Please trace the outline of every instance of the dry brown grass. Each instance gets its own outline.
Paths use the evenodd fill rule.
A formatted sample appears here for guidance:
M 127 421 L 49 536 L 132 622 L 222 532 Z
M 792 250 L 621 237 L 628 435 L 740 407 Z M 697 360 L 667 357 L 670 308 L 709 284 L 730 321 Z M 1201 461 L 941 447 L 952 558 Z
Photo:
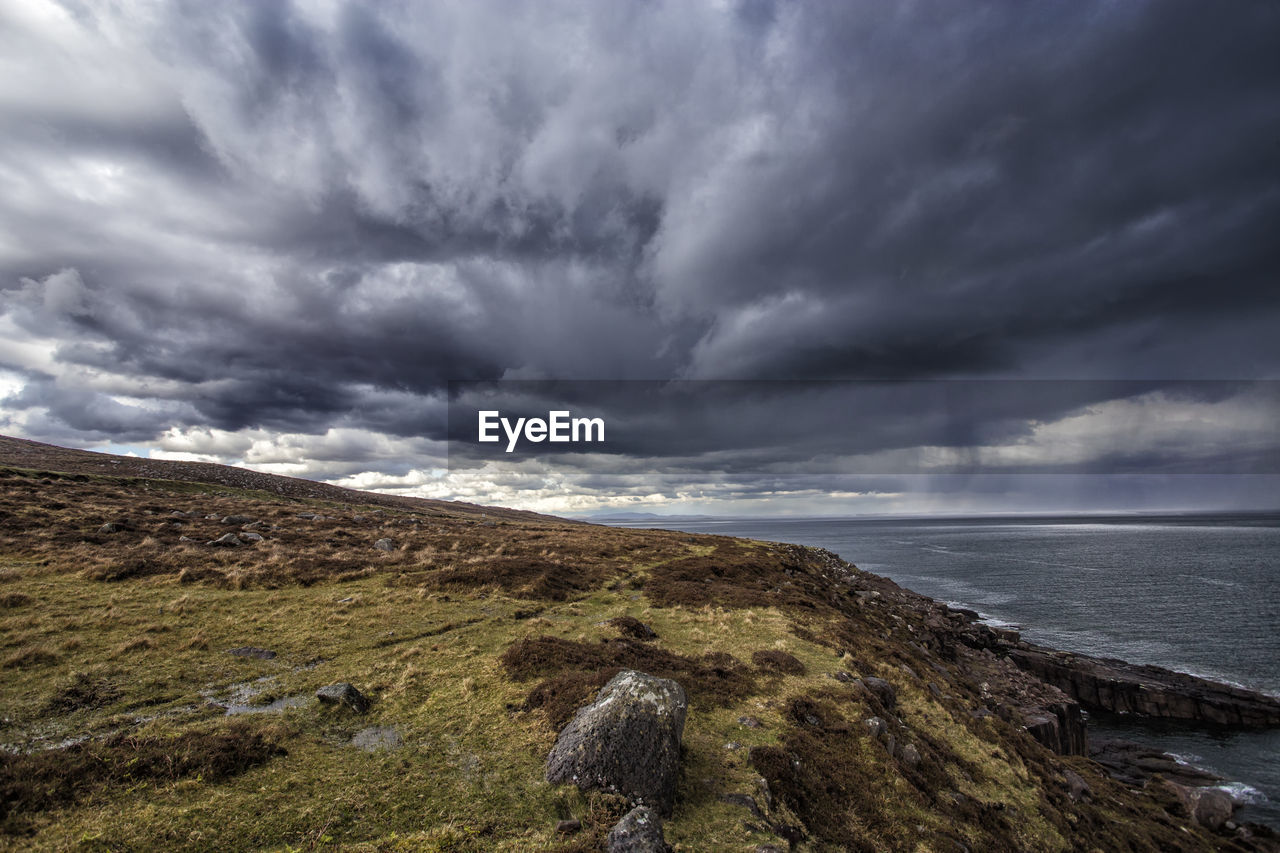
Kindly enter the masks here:
M 256 726 L 240 721 L 164 739 L 117 735 L 100 742 L 90 741 L 58 749 L 7 757 L 0 765 L 0 825 L 7 834 L 22 834 L 25 829 L 25 816 L 72 802 L 99 787 L 155 780 L 174 780 L 191 775 L 214 781 L 232 776 L 284 752 L 275 739 Z
M 76 569 L 92 580 L 110 583 L 172 574 L 187 583 L 209 584 L 232 589 L 278 588 L 332 581 L 348 582 L 379 573 L 404 584 L 444 590 L 496 589 L 525 598 L 556 601 L 577 597 L 610 582 L 636 579 L 626 557 L 640 546 L 647 556 L 660 561 L 687 554 L 684 534 L 625 531 L 524 514 L 498 520 L 478 520 L 473 512 L 432 509 L 431 514 L 404 509 L 319 505 L 185 483 L 151 483 L 80 475 L 57 477 L 53 482 L 27 471 L 0 468 L 0 552 L 26 554 L 40 565 Z M 206 544 L 228 533 L 242 533 L 245 526 L 265 539 L 229 549 Z M 0 607 L 17 608 L 29 602 L 22 594 L 5 594 Z M 252 518 L 252 524 L 225 524 L 220 520 L 231 515 Z M 383 537 L 396 543 L 391 553 L 372 548 Z M 118 526 L 117 532 L 99 532 L 108 521 Z M 321 519 L 303 518 L 299 514 L 319 514 Z M 549 537 L 554 537 L 555 549 L 545 547 Z
M 550 636 L 520 639 L 502 654 L 501 662 L 511 675 L 520 679 L 549 675 L 531 690 L 526 700 L 526 708 L 544 710 L 553 728 L 562 725 L 572 712 L 621 669 L 635 669 L 660 677 L 674 679 L 684 687 L 693 706 L 703 708 L 729 704 L 751 692 L 755 686 L 752 675 L 725 651 L 712 652 L 700 658 L 674 653 L 652 643 L 628 639 L 604 639 L 593 644 Z

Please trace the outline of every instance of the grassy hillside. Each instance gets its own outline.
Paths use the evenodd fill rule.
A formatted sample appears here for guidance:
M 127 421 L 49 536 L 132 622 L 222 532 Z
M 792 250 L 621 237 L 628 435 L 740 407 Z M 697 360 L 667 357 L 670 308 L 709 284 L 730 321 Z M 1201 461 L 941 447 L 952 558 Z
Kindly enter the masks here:
M 151 462 L 145 479 L 127 460 L 100 473 L 30 452 L 0 471 L 0 847 L 12 849 L 592 850 L 624 809 L 618 799 L 543 782 L 543 763 L 562 723 L 623 666 L 678 680 L 691 697 L 678 802 L 665 834 L 678 851 L 749 850 L 767 844 L 804 850 L 1210 850 L 1223 842 L 1169 814 L 1158 799 L 1111 782 L 1086 758 L 1056 756 L 1032 740 L 1015 716 L 981 713 L 1005 701 L 962 660 L 937 646 L 919 609 L 895 605 L 893 586 L 816 549 L 670 532 L 613 529 L 521 513 L 345 492 L 335 501 L 257 479 L 247 485 L 162 478 L 182 471 Z M 365 715 L 316 703 L 315 689 L 338 681 L 352 682 L 373 701 Z M 888 719 L 893 739 L 915 750 L 894 755 L 864 721 Z M 855 680 L 870 675 L 890 681 L 897 699 L 890 703 Z M 261 535 L 235 548 L 205 544 L 229 532 Z M 1068 770 L 1084 778 L 1092 794 L 1073 799 Z M 581 832 L 557 833 L 558 820 L 581 819 Z

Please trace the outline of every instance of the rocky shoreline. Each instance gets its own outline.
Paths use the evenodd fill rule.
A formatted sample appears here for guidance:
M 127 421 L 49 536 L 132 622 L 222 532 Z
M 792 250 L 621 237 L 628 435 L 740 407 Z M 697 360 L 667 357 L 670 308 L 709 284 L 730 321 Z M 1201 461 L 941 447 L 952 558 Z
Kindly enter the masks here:
M 1062 690 L 1088 709 L 1120 714 L 1133 714 L 1158 719 L 1173 719 L 1224 726 L 1259 727 L 1280 727 L 1280 699 L 1257 692 L 1150 665 L 1136 665 L 1121 660 L 1097 658 L 1018 642 L 1007 647 L 1007 655 L 1018 666 Z
M 982 684 L 987 706 L 973 711 L 977 714 L 991 713 L 1020 723 L 1032 737 L 1058 754 L 1089 756 L 1113 778 L 1127 785 L 1146 788 L 1210 829 L 1250 832 L 1230 821 L 1236 804 L 1218 787 L 1228 780 L 1176 760 L 1173 756 L 1130 741 L 1109 738 L 1090 741 L 1087 712 L 1102 712 L 1141 719 L 1175 720 L 1215 728 L 1271 728 L 1280 726 L 1280 698 L 1161 667 L 1062 651 L 1026 642 L 1016 630 L 990 626 L 973 610 L 952 607 L 898 586 L 891 580 L 860 571 L 847 579 L 860 606 L 873 607 L 885 599 L 919 614 L 920 626 L 910 626 L 916 648 L 955 664 Z M 1269 836 L 1265 827 L 1252 827 Z

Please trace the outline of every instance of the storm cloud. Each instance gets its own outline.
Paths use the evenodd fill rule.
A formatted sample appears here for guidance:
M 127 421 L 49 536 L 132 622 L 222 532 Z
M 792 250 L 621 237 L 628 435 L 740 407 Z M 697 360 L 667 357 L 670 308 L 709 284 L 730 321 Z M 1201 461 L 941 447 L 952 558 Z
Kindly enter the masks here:
M 606 3 L 127 2 L 107 5 L 39 0 L 0 9 L 0 430 L 76 446 L 109 446 L 233 462 L 369 487 L 557 508 L 573 501 L 716 493 L 726 500 L 790 490 L 814 495 L 897 493 L 884 474 L 943 477 L 979 467 L 1093 476 L 1106 471 L 1174 478 L 1170 502 L 1193 502 L 1192 474 L 1274 474 L 1276 449 L 1262 426 L 1277 410 L 1269 380 L 1280 377 L 1280 100 L 1280 8 L 1271 2 L 985 3 L 612 2 Z M 756 390 L 679 430 L 644 429 L 645 407 L 615 394 L 598 402 L 635 427 L 610 451 L 448 472 L 448 381 L 671 380 Z M 817 381 L 1055 381 L 996 406 L 952 406 L 932 421 L 907 405 L 855 410 L 804 402 Z M 812 470 L 871 479 L 800 484 Z M 1274 503 L 1280 492 L 1265 476 L 1248 499 Z

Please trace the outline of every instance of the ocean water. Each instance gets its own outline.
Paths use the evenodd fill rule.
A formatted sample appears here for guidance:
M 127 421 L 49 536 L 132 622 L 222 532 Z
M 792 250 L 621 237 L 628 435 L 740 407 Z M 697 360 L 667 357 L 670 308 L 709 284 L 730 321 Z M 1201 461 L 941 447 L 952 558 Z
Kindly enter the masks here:
M 1027 640 L 1065 650 L 1155 664 L 1280 695 L 1280 513 L 1214 515 L 1011 517 L 924 519 L 753 519 L 629 524 L 797 543 L 828 548 L 861 568 L 885 576 L 914 591 L 980 612 L 990 623 L 1017 626 Z M 1143 724 L 1115 717 L 1090 720 L 1091 732 L 1145 742 L 1234 781 L 1232 795 L 1247 803 L 1237 817 L 1280 827 L 1280 731 L 1216 731 L 1183 725 Z

